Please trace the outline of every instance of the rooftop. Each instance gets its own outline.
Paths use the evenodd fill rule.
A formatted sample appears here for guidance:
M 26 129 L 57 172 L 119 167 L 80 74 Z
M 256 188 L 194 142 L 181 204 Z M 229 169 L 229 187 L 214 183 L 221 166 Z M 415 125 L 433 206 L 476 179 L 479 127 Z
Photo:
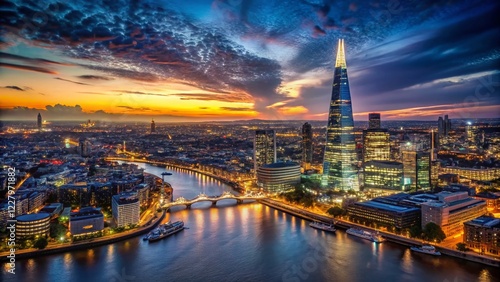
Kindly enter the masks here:
M 500 218 L 498 218 L 487 216 L 483 216 L 479 217 L 470 221 L 464 223 L 464 224 L 471 225 L 486 227 L 495 228 L 500 228 Z
M 387 210 L 393 212 L 397 212 L 401 213 L 404 212 L 419 211 L 419 209 L 418 208 L 399 206 L 394 205 L 373 201 L 369 201 L 365 202 L 360 202 L 356 203 L 356 205 L 360 205 L 378 209 L 383 210 Z
M 40 220 L 45 219 L 50 217 L 50 215 L 49 213 L 41 212 L 39 213 L 27 214 L 16 217 L 16 220 L 19 221 L 26 222 Z
M 298 166 L 300 165 L 294 162 L 277 162 L 275 163 L 264 165 L 261 167 L 270 168 L 280 168 L 289 167 Z

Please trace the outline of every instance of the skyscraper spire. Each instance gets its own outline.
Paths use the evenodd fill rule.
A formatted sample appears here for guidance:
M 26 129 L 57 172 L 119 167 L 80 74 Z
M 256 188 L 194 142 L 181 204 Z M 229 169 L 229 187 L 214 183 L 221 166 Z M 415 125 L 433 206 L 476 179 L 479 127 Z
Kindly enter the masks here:
M 354 127 L 350 92 L 346 64 L 343 40 L 339 40 L 332 88 L 332 92 L 330 104 L 323 167 L 323 185 L 327 185 L 330 187 L 345 190 L 359 190 L 359 184 L 356 165 L 358 161 L 355 146 Z
M 344 47 L 344 41 L 343 39 L 339 39 L 337 51 L 335 67 L 337 68 L 338 67 L 346 68 L 346 63 Z

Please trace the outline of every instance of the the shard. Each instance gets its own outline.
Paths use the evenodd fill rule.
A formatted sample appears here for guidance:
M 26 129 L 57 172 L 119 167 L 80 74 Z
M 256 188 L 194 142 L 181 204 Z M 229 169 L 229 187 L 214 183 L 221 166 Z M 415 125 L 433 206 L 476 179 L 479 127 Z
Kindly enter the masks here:
M 346 190 L 359 190 L 356 147 L 354 132 L 354 128 L 351 98 L 348 79 L 343 39 L 340 39 L 338 45 L 331 98 L 329 111 L 325 152 L 324 152 L 323 175 L 323 184 L 331 188 Z

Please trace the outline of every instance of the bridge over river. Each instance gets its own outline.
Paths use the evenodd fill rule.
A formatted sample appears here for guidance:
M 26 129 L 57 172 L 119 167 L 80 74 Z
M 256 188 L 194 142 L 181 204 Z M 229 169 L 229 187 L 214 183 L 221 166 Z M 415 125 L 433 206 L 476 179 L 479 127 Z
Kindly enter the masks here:
M 184 206 L 188 209 L 190 209 L 192 204 L 205 201 L 211 202 L 214 207 L 218 201 L 223 200 L 230 199 L 234 199 L 239 204 L 243 203 L 244 200 L 256 200 L 265 199 L 268 197 L 263 193 L 240 195 L 235 195 L 228 191 L 225 191 L 222 195 L 218 196 L 208 196 L 204 194 L 201 194 L 192 199 L 186 199 L 183 197 L 178 197 L 175 201 L 162 204 L 160 207 L 162 209 L 168 209 L 175 206 Z

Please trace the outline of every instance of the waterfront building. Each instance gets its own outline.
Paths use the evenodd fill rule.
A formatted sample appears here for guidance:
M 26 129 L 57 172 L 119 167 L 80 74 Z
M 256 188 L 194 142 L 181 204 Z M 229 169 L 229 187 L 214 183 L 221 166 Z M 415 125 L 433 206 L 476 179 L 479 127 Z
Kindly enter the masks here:
M 20 238 L 24 237 L 35 236 L 48 236 L 50 231 L 50 214 L 43 212 L 38 213 L 28 214 L 17 216 L 16 219 L 16 236 Z
M 500 178 L 500 168 L 485 168 L 477 169 L 479 168 L 458 167 L 454 167 L 448 166 L 442 168 L 443 173 L 452 174 L 457 174 L 462 178 L 466 178 L 471 180 L 480 181 L 492 181 Z
M 414 191 L 421 190 L 430 189 L 430 153 L 428 152 L 412 150 L 403 150 L 403 169 L 405 190 Z
M 363 202 L 357 202 L 347 207 L 347 213 L 351 220 L 366 224 L 373 223 L 379 226 L 392 227 L 401 229 L 408 228 L 420 223 L 420 218 L 421 214 L 419 208 L 386 203 L 374 199 L 374 200 Z
M 422 228 L 424 228 L 427 223 L 432 222 L 440 226 L 447 237 L 453 236 L 463 232 L 463 223 L 483 215 L 487 212 L 485 203 L 486 202 L 469 197 L 467 192 L 458 192 L 454 193 L 445 191 L 436 194 L 439 200 L 432 200 L 421 204 L 422 220 Z
M 262 165 L 274 163 L 276 162 L 276 135 L 274 130 L 256 130 L 255 134 L 254 143 L 254 170 L 256 174 L 258 168 L 262 166 Z
M 363 130 L 363 163 L 365 163 L 374 160 L 386 161 L 390 160 L 390 137 L 389 133 L 386 129 L 382 129 L 373 129 Z
M 99 232 L 104 229 L 104 217 L 100 209 L 95 208 L 91 207 L 84 207 L 77 212 L 71 213 L 69 223 L 69 227 L 70 233 L 74 236 L 80 236 L 92 234 Z
M 38 130 L 41 130 L 42 128 L 42 117 L 40 113 L 38 113 L 37 120 L 37 126 Z
M 302 166 L 304 170 L 305 171 L 311 169 L 312 160 L 313 152 L 313 147 L 312 140 L 313 136 L 312 131 L 312 125 L 306 122 L 302 127 Z
M 381 117 L 380 113 L 369 113 L 369 125 L 368 129 L 380 129 L 381 127 Z
M 399 162 L 391 161 L 370 161 L 364 164 L 364 190 L 385 190 L 400 191 L 404 189 L 403 180 L 403 164 Z
M 146 205 L 148 204 L 149 196 L 149 191 L 150 189 L 149 184 L 145 183 L 140 183 L 142 184 L 138 184 L 134 189 L 138 196 L 138 200 L 139 200 L 141 206 Z
M 138 224 L 140 219 L 140 205 L 139 200 L 136 193 L 123 193 L 118 195 L 114 195 L 112 199 L 112 209 L 113 219 L 117 227 L 125 226 L 131 224 Z
M 482 253 L 490 254 L 498 256 L 500 251 L 500 219 L 498 218 L 487 216 L 482 216 L 475 219 L 468 221 L 464 223 L 464 232 L 463 241 L 468 247 L 473 249 Z
M 257 183 L 260 188 L 267 192 L 272 193 L 276 193 L 286 191 L 294 188 L 298 184 L 300 183 L 300 167 L 297 163 L 291 162 L 280 162 L 261 166 L 257 172 Z
M 354 128 L 351 99 L 347 71 L 343 39 L 340 39 L 338 44 L 334 75 L 331 99 L 330 103 L 326 139 L 326 145 L 324 153 L 323 170 L 324 178 L 323 185 L 344 190 L 359 190 L 356 145 L 354 133 Z

